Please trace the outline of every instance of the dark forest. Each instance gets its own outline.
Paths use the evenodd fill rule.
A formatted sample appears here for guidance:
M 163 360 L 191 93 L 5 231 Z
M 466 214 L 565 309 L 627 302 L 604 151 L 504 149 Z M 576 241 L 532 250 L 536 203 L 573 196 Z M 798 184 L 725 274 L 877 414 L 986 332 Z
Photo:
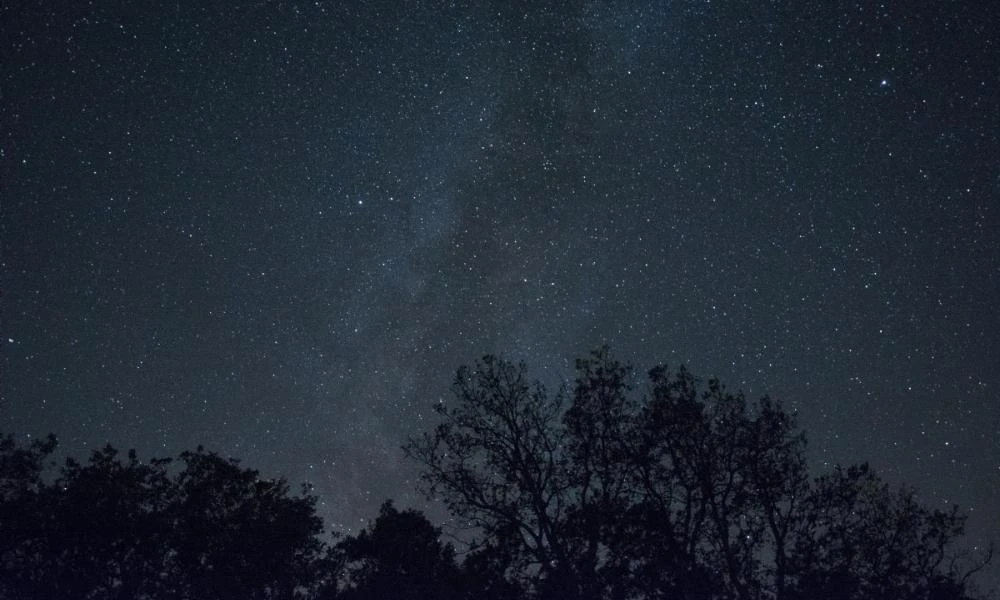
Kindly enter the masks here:
M 456 372 L 451 401 L 439 403 L 437 427 L 405 442 L 403 451 L 422 467 L 422 492 L 445 505 L 454 518 L 443 531 L 418 511 L 385 503 L 366 529 L 353 536 L 327 529 L 315 511 L 317 498 L 306 484 L 298 492 L 284 479 L 263 479 L 258 472 L 200 447 L 171 459 L 140 460 L 134 451 L 124 456 L 110 446 L 94 452 L 85 463 L 68 458 L 58 469 L 51 458 L 58 442 L 54 436 L 22 445 L 7 435 L 0 444 L 0 599 L 175 599 L 297 598 L 321 600 L 402 599 L 536 599 L 931 600 L 986 598 L 976 587 L 976 574 L 991 561 L 992 550 L 974 552 L 963 548 L 964 518 L 957 506 L 945 511 L 924 507 L 913 488 L 893 489 L 866 465 L 838 466 L 825 474 L 808 472 L 806 438 L 792 414 L 767 396 L 751 402 L 714 379 L 703 381 L 682 368 L 653 367 L 643 379 L 603 348 L 576 362 L 575 380 L 552 393 L 530 377 L 526 365 L 490 355 Z

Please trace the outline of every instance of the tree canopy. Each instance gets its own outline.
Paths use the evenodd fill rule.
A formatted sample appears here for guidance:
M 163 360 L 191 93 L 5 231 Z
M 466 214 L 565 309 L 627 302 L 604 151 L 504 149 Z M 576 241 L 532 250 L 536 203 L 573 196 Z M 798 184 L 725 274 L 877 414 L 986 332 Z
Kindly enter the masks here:
M 86 465 L 69 458 L 51 485 L 43 483 L 41 472 L 44 461 L 54 448 L 54 439 L 19 449 L 8 436 L 0 445 L 0 480 L 7 491 L 0 507 L 0 598 L 173 598 L 180 599 L 291 598 L 300 593 L 322 551 L 321 521 L 314 513 L 315 496 L 291 496 L 285 480 L 262 480 L 256 472 L 201 448 L 179 455 L 183 468 L 171 474 L 171 459 L 157 459 L 143 464 L 133 451 L 124 459 L 110 446 L 94 451 Z
M 390 500 L 382 505 L 378 516 L 368 528 L 354 537 L 348 537 L 337 545 L 334 551 L 341 559 L 343 566 L 338 598 L 345 600 L 418 600 L 430 597 L 444 600 L 461 598 L 459 574 L 453 546 L 440 542 L 441 530 L 433 526 L 424 515 L 411 509 L 398 511 Z
M 806 467 L 806 440 L 793 415 L 767 396 L 753 403 L 713 379 L 703 382 L 681 367 L 675 373 L 660 365 L 649 370 L 642 394 L 632 368 L 614 359 L 606 347 L 577 362 L 575 383 L 552 394 L 528 377 L 526 366 L 491 356 L 459 370 L 454 381 L 455 401 L 438 405 L 441 422 L 432 432 L 411 440 L 405 449 L 423 465 L 425 493 L 443 500 L 455 515 L 476 525 L 483 533 L 472 545 L 476 561 L 490 560 L 527 594 L 543 598 L 722 598 L 735 600 L 829 598 L 931 599 L 964 597 L 969 577 L 989 556 L 970 565 L 954 562 L 953 541 L 963 533 L 964 517 L 956 510 L 931 510 L 919 504 L 912 490 L 891 491 L 866 464 L 811 478 Z
M 431 431 L 409 440 L 404 449 L 421 466 L 423 490 L 477 532 L 456 549 L 422 513 L 386 502 L 368 527 L 354 536 L 326 535 L 308 487 L 294 495 L 286 479 L 265 479 L 256 471 L 201 448 L 170 458 L 141 461 L 133 451 L 123 456 L 111 446 L 94 451 L 85 464 L 70 458 L 53 473 L 54 436 L 20 445 L 10 436 L 0 437 L 0 599 L 226 599 L 407 600 L 419 598 L 497 600 L 521 598 L 581 600 L 709 599 L 714 600 L 961 600 L 975 598 L 971 577 L 991 560 L 991 552 L 964 558 L 956 547 L 965 523 L 957 507 L 944 511 L 923 506 L 912 488 L 891 489 L 867 464 L 839 467 L 815 477 L 807 469 L 805 436 L 781 403 L 765 397 L 752 402 L 714 380 L 702 381 L 683 368 L 652 367 L 643 379 L 603 348 L 576 362 L 576 380 L 553 393 L 529 377 L 526 365 L 491 356 L 459 369 L 453 382 L 454 400 L 437 405 L 440 421 Z

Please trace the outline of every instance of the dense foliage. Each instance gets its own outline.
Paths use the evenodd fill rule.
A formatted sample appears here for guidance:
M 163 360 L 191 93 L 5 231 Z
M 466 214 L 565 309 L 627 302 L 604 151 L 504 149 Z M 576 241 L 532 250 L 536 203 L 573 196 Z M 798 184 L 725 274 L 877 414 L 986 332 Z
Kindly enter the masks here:
M 458 519 L 476 527 L 462 558 L 422 514 L 385 503 L 370 527 L 356 536 L 327 539 L 308 488 L 294 496 L 285 480 L 265 480 L 256 472 L 201 448 L 172 459 L 139 460 L 133 452 L 123 457 L 110 446 L 94 452 L 85 465 L 70 459 L 52 476 L 45 476 L 57 441 L 52 437 L 20 446 L 10 437 L 0 438 L 0 599 L 82 598 L 93 599 L 281 599 L 360 600 L 557 598 L 575 600 L 624 599 L 900 599 L 935 600 L 971 598 L 970 576 L 990 560 L 989 554 L 959 561 L 953 543 L 962 534 L 963 518 L 957 510 L 931 510 L 919 504 L 912 489 L 892 490 L 865 465 L 839 468 L 814 479 L 806 470 L 804 437 L 782 405 L 767 398 L 752 403 L 713 380 L 703 383 L 683 369 L 652 368 L 640 394 L 634 373 L 603 349 L 578 362 L 575 384 L 552 395 L 529 379 L 525 367 L 492 356 L 457 372 L 454 401 L 438 405 L 441 421 L 434 430 L 409 441 L 405 450 L 422 465 L 426 493 L 443 500 Z
M 181 454 L 182 469 L 172 474 L 169 458 L 141 463 L 133 452 L 123 460 L 111 446 L 95 451 L 86 466 L 69 458 L 52 484 L 43 484 L 40 468 L 55 444 L 52 440 L 19 450 L 8 437 L 0 446 L 3 468 L 0 479 L 6 491 L 0 511 L 0 598 L 184 598 L 215 599 L 290 598 L 310 577 L 323 548 L 318 535 L 323 529 L 311 496 L 292 497 L 284 480 L 261 480 L 256 472 L 201 449 Z M 31 467 L 8 470 L 10 464 Z

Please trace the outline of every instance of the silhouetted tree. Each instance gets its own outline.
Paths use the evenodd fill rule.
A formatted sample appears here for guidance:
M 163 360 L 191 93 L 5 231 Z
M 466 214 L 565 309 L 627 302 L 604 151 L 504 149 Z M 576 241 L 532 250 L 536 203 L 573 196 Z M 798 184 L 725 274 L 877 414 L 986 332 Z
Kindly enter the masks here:
M 46 462 L 57 446 L 57 441 L 54 435 L 50 435 L 44 439 L 33 439 L 26 448 L 19 446 L 14 438 L 10 435 L 0 436 L 0 499 L 5 501 L 37 492 L 42 483 L 42 473 L 46 467 Z
M 577 375 L 572 393 L 572 401 L 562 418 L 565 439 L 560 458 L 568 485 L 565 496 L 567 504 L 565 529 L 571 586 L 563 586 L 559 593 L 568 592 L 574 596 L 587 598 L 624 597 L 627 593 L 629 560 L 628 543 L 633 535 L 624 521 L 635 498 L 634 471 L 638 428 L 638 406 L 630 396 L 633 377 L 631 368 L 614 360 L 605 347 L 587 358 L 576 360 Z M 545 596 L 554 594 L 543 586 Z
M 467 597 L 471 600 L 516 600 L 526 597 L 526 592 L 513 568 L 516 563 L 513 545 L 508 545 L 508 541 L 516 539 L 515 535 L 502 534 L 492 539 L 480 540 L 478 546 L 467 554 L 461 566 L 463 582 Z
M 0 598 L 21 597 L 19 591 L 24 588 L 30 589 L 33 580 L 41 576 L 34 558 L 41 551 L 44 538 L 41 534 L 42 512 L 39 505 L 44 486 L 42 476 L 47 461 L 56 447 L 56 438 L 50 435 L 46 440 L 32 440 L 27 447 L 21 447 L 11 435 L 0 436 Z
M 567 494 L 571 485 L 566 473 L 562 452 L 565 436 L 560 424 L 562 394 L 550 399 L 542 386 L 527 379 L 525 367 L 487 356 L 474 369 L 460 368 L 453 383 L 458 405 L 441 404 L 437 409 L 444 420 L 433 433 L 410 443 L 406 450 L 425 465 L 424 479 L 429 495 L 439 495 L 453 513 L 480 528 L 486 541 L 474 548 L 476 552 L 501 551 L 496 563 L 528 588 L 543 581 L 570 584 L 568 537 L 563 531 L 571 504 Z
M 859 467 L 810 481 L 805 462 L 805 438 L 783 406 L 766 397 L 752 404 L 714 379 L 705 384 L 682 368 L 674 374 L 661 365 L 649 371 L 647 393 L 635 399 L 632 369 L 616 361 L 605 347 L 578 361 L 572 394 L 563 389 L 551 398 L 540 384 L 529 379 L 524 366 L 490 356 L 459 370 L 454 382 L 455 402 L 438 405 L 442 421 L 432 432 L 410 440 L 405 450 L 424 466 L 422 481 L 428 494 L 442 499 L 456 516 L 482 530 L 470 558 L 489 581 L 503 580 L 538 598 L 708 598 L 748 600 L 818 597 L 867 598 L 962 598 L 967 576 L 945 562 L 951 542 L 962 533 L 962 517 L 956 512 L 931 511 L 918 505 L 912 492 L 891 493 L 867 468 Z
M 398 511 L 388 500 L 382 506 L 378 516 L 368 528 L 357 535 L 342 540 L 335 549 L 343 555 L 344 572 L 338 597 L 344 600 L 388 600 L 457 599 L 461 597 L 460 576 L 453 547 L 440 541 L 441 531 L 429 522 L 423 514 L 413 510 Z
M 304 595 L 311 583 L 312 563 L 322 548 L 320 519 L 315 516 L 313 496 L 292 497 L 284 480 L 261 480 L 255 471 L 240 468 L 237 463 L 200 450 L 180 455 L 186 467 L 171 478 L 168 458 L 142 463 L 132 451 L 124 461 L 111 446 L 95 451 L 86 465 L 68 458 L 57 479 L 47 486 L 41 479 L 37 465 L 52 449 L 52 442 L 18 449 L 6 442 L 0 444 L 2 478 L 7 489 L 0 511 L 3 539 L 0 557 L 0 598 L 170 599 L 291 598 Z
M 644 384 L 604 347 L 577 362 L 574 382 L 550 396 L 539 382 L 529 380 L 526 367 L 491 356 L 459 370 L 454 381 L 455 402 L 439 404 L 440 425 L 406 445 L 408 454 L 423 464 L 423 487 L 476 532 L 459 566 L 454 549 L 422 513 L 385 503 L 368 529 L 331 545 L 319 538 L 323 528 L 308 488 L 293 496 L 285 479 L 262 479 L 258 472 L 200 448 L 172 459 L 139 460 L 133 451 L 122 457 L 111 445 L 93 452 L 86 464 L 68 458 L 56 474 L 45 474 L 57 442 L 54 437 L 22 444 L 0 435 L 0 599 L 315 600 L 511 600 L 523 598 L 570 600 L 971 600 L 971 576 L 990 562 L 992 552 L 961 557 L 952 549 L 965 524 L 957 508 L 935 511 L 920 504 L 913 489 L 892 490 L 866 465 L 844 467 L 811 479 L 805 461 L 806 440 L 791 414 L 767 396 L 753 403 L 714 380 L 703 382 L 684 369 L 652 368 Z
M 175 478 L 175 496 L 168 513 L 176 527 L 171 545 L 176 552 L 174 559 L 187 587 L 185 597 L 228 599 L 269 598 L 292 598 L 304 592 L 304 585 L 310 581 L 314 562 L 322 552 L 322 545 L 316 536 L 322 529 L 322 522 L 315 514 L 315 497 L 307 494 L 297 497 L 289 496 L 290 489 L 286 479 L 263 480 L 257 471 L 241 468 L 236 460 L 228 460 L 200 448 L 195 452 L 183 452 L 180 457 L 187 467 Z
M 799 577 L 792 598 L 836 598 L 840 599 L 883 598 L 889 600 L 963 598 L 968 571 L 960 572 L 955 564 L 949 562 L 948 548 L 951 541 L 963 534 L 964 519 L 955 507 L 948 511 L 930 510 L 920 505 L 913 489 L 892 490 L 871 471 L 867 464 L 845 468 L 837 467 L 833 473 L 818 478 L 805 501 L 804 535 L 798 537 L 793 570 Z M 973 569 L 980 568 L 989 557 L 985 555 Z
M 709 597 L 727 595 L 741 599 L 758 598 L 766 588 L 781 599 L 789 576 L 788 555 L 808 481 L 804 457 L 805 438 L 795 432 L 794 418 L 766 396 L 750 407 L 741 393 L 731 394 L 715 379 L 705 386 L 682 367 L 674 376 L 661 366 L 649 372 L 650 392 L 641 415 L 641 443 L 635 469 L 638 485 L 639 535 L 659 536 L 664 540 L 656 550 L 653 543 L 641 545 L 653 554 L 635 556 L 639 564 L 649 563 L 644 567 L 646 586 L 659 573 L 659 586 L 683 597 Z

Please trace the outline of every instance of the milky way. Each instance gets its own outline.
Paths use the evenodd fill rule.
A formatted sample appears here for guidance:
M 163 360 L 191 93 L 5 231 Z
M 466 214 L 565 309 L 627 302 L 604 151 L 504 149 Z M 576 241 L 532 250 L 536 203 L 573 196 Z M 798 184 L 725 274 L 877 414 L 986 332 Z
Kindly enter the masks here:
M 797 411 L 815 468 L 867 460 L 892 483 L 911 483 L 933 507 L 958 503 L 970 517 L 971 544 L 1000 538 L 1000 408 L 995 397 L 1000 383 L 1000 270 L 998 49 L 988 16 L 958 2 L 935 8 L 858 3 L 736 2 L 382 3 L 270 2 L 156 9 L 121 3 L 4 6 L 2 78 L 2 430 L 23 436 L 57 432 L 64 452 L 78 457 L 106 441 L 149 458 L 204 445 L 269 473 L 314 482 L 328 524 L 354 529 L 387 497 L 434 512 L 413 489 L 415 469 L 398 448 L 433 423 L 432 404 L 445 397 L 455 368 L 489 352 L 524 360 L 551 385 L 572 376 L 572 358 L 604 343 L 642 370 L 662 361 L 715 377 L 754 396 L 769 393 Z

